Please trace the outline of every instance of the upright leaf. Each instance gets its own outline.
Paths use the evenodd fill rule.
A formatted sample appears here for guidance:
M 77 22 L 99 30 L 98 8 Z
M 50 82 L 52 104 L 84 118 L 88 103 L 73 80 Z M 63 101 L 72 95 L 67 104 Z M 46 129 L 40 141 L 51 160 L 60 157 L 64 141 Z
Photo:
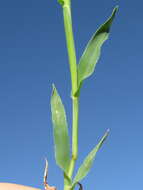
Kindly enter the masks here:
M 103 143 L 106 139 L 109 133 L 109 130 L 107 130 L 107 131 L 96 146 L 95 147 L 88 155 L 85 159 L 81 166 L 80 167 L 73 181 L 73 186 L 80 181 L 87 175 L 90 170 L 96 155 L 97 151 L 99 150 Z
M 112 13 L 112 14 L 106 22 L 97 29 L 99 30 L 96 31 L 91 39 L 87 45 L 83 54 L 80 59 L 78 66 L 78 89 L 76 93 L 76 96 L 80 95 L 79 94 L 80 88 L 82 84 L 83 81 L 91 75 L 94 71 L 96 64 L 97 63 L 100 56 L 100 54 L 101 48 L 104 42 L 108 39 L 110 28 L 112 24 L 114 18 L 117 11 L 118 7 L 115 7 Z
M 56 90 L 55 86 L 53 86 L 53 90 L 51 100 L 51 107 L 53 126 L 54 135 L 55 151 L 55 158 L 57 163 L 64 172 L 66 173 L 66 171 L 68 167 L 70 160 L 70 151 L 69 140 L 67 124 L 65 110 L 60 97 L 58 94 L 57 90 Z

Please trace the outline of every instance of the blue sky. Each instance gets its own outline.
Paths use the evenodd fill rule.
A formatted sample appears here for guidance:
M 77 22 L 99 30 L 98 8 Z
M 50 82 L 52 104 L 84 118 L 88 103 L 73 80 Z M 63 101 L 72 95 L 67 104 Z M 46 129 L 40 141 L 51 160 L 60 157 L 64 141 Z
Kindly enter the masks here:
M 43 188 L 42 184 L 44 165 L 44 158 L 47 157 L 49 162 L 49 183 L 57 186 L 58 189 L 62 189 L 62 176 L 61 172 L 55 163 L 53 147 L 52 128 L 50 109 L 51 84 L 54 82 L 64 102 L 68 117 L 69 124 L 71 127 L 71 109 L 69 69 L 68 65 L 62 16 L 62 9 L 56 0 L 26 0 L 22 1 L 16 0 L 1 0 L 0 3 L 0 182 L 11 182 Z M 97 66 L 94 75 L 85 81 L 82 91 L 80 100 L 79 143 L 79 159 L 77 163 L 77 168 L 87 154 L 96 144 L 107 128 L 111 130 L 110 135 L 104 146 L 98 154 L 93 167 L 87 178 L 82 181 L 84 189 L 121 190 L 128 190 L 141 189 L 143 186 L 142 174 L 143 168 L 142 160 L 143 160 L 143 88 L 143 63 L 142 42 L 143 26 L 142 22 L 143 14 L 142 8 L 143 4 L 141 0 L 136 1 L 94 0 L 78 0 L 72 2 L 74 34 L 78 61 L 82 53 L 86 44 L 99 25 L 103 23 L 111 13 L 114 6 L 119 5 L 119 11 L 112 28 L 110 38 L 105 44 L 102 50 L 102 56 Z

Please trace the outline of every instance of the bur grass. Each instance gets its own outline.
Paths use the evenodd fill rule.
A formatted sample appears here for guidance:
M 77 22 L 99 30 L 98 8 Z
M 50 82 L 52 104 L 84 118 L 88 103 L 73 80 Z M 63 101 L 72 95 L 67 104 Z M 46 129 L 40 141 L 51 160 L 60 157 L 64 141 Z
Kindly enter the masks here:
M 95 70 L 96 65 L 100 57 L 101 51 L 102 46 L 109 36 L 111 26 L 116 14 L 118 7 L 115 7 L 110 17 L 106 21 L 105 23 L 101 25 L 93 35 L 89 41 L 78 63 L 77 63 L 75 47 L 73 31 L 72 25 L 71 4 L 71 0 L 60 0 L 58 1 L 62 8 L 63 14 L 64 25 L 68 56 L 71 80 L 71 85 L 72 115 L 72 135 L 68 131 L 68 125 L 66 117 L 66 112 L 60 96 L 54 84 L 51 99 L 51 111 L 52 115 L 53 129 L 55 149 L 55 159 L 57 164 L 61 169 L 63 173 L 64 183 L 64 190 L 73 190 L 77 184 L 80 185 L 80 190 L 82 186 L 80 182 L 87 175 L 91 168 L 97 152 L 101 147 L 103 143 L 106 139 L 109 133 L 108 129 L 99 142 L 87 156 L 79 168 L 75 176 L 73 174 L 75 167 L 76 160 L 78 159 L 78 130 L 79 108 L 79 100 L 82 86 L 85 84 L 85 80 L 92 75 Z M 72 146 L 70 151 L 70 135 L 72 136 Z

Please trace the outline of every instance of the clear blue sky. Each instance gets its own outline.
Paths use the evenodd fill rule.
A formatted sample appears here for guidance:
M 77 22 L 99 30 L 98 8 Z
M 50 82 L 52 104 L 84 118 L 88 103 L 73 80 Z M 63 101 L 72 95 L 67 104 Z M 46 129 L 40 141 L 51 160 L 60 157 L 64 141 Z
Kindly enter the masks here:
M 52 126 L 50 115 L 50 106 L 51 84 L 54 82 L 61 96 L 67 111 L 69 124 L 71 125 L 71 117 L 70 82 L 69 71 L 63 26 L 62 13 L 62 9 L 56 0 L 26 0 L 22 1 L 16 0 L 1 0 L 0 3 L 0 181 L 7 182 L 12 182 L 42 188 L 43 173 L 44 167 L 44 158 L 47 157 L 49 162 L 49 183 L 57 186 L 58 190 L 62 190 L 62 176 L 61 172 L 55 163 L 53 149 Z M 118 4 L 120 8 L 112 29 L 110 39 L 107 41 L 102 50 L 102 56 L 97 66 L 94 75 L 84 83 L 80 100 L 79 145 L 79 159 L 77 163 L 77 168 L 82 160 L 98 141 L 108 127 L 111 129 L 110 135 L 103 148 L 98 154 L 93 167 L 87 178 L 82 182 L 85 190 L 134 190 L 143 188 L 143 122 L 143 55 L 142 51 L 143 47 L 143 26 L 142 22 L 143 14 L 142 8 L 143 4 L 141 0 L 136 1 L 94 0 L 73 0 L 72 4 L 73 14 L 73 21 L 78 61 L 82 53 L 86 44 L 99 25 L 103 23 L 111 13 L 114 6 Z

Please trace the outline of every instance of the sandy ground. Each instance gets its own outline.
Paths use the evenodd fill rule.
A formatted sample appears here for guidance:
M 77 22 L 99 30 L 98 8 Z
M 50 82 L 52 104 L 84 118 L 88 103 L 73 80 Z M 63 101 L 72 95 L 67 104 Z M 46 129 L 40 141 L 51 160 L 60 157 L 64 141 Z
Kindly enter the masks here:
M 8 183 L 0 183 L 0 190 L 41 190 L 36 188 L 35 188 L 21 185 Z

